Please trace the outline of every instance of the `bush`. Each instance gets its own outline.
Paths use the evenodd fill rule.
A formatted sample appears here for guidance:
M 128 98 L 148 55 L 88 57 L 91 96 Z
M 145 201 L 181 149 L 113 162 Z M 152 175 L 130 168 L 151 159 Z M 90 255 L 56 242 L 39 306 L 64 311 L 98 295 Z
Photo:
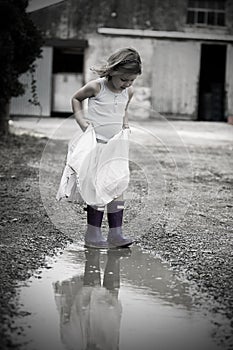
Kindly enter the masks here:
M 35 25 L 30 18 L 28 13 L 26 13 L 26 8 L 28 4 L 28 0 L 0 0 L 0 83 L 0 92 L 1 90 L 0 102 L 0 132 L 7 132 L 4 129 L 6 124 L 3 119 L 7 118 L 6 112 L 7 110 L 6 105 L 8 105 L 11 97 L 16 97 L 24 93 L 24 88 L 19 80 L 19 76 L 31 68 L 36 58 L 40 57 L 41 53 L 41 47 L 43 43 L 43 36 L 39 29 Z

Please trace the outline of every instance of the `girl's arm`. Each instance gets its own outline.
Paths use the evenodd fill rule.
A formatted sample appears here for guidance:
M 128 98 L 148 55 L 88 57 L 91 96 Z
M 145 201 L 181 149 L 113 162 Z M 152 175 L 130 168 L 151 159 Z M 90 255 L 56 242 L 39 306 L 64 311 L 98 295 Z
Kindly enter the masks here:
M 123 120 L 123 129 L 128 128 L 129 128 L 128 113 L 127 109 L 128 109 L 129 104 L 133 96 L 133 87 L 131 87 L 133 86 L 129 87 L 128 91 L 129 95 L 129 99 L 127 105 L 126 104 L 125 114 Z
M 100 87 L 99 83 L 95 81 L 91 81 L 85 85 L 81 88 L 73 95 L 71 100 L 72 108 L 76 122 L 77 122 L 82 130 L 85 131 L 90 123 L 86 118 L 85 113 L 83 109 L 82 101 L 90 97 L 96 96 L 99 91 L 100 91 Z

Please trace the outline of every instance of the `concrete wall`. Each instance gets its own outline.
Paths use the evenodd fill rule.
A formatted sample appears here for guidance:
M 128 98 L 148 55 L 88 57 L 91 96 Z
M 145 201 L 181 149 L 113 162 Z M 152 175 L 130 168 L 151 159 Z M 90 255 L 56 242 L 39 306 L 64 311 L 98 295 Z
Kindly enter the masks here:
M 68 38 L 81 37 L 88 33 L 92 33 L 96 31 L 96 27 L 104 26 L 109 27 L 142 29 L 165 30 L 182 30 L 186 20 L 186 0 L 178 0 L 174 1 L 168 0 L 113 0 L 100 0 L 96 1 L 90 0 L 66 0 L 64 3 L 58 4 L 51 7 L 42 9 L 36 12 L 31 14 L 32 18 L 45 33 L 47 37 L 53 37 Z
M 233 34 L 233 1 L 231 0 L 226 0 L 226 34 Z
M 178 0 L 174 1 L 170 0 L 102 0 L 95 1 L 91 0 L 67 0 L 62 3 L 43 9 L 31 14 L 32 18 L 45 33 L 47 37 L 72 38 L 82 38 L 88 33 L 95 33 L 97 27 L 105 27 L 152 30 L 169 31 L 192 31 L 219 32 L 227 34 L 233 34 L 233 4 L 232 0 L 226 0 L 226 28 L 208 28 L 199 26 L 199 28 L 187 25 L 186 22 L 188 0 Z

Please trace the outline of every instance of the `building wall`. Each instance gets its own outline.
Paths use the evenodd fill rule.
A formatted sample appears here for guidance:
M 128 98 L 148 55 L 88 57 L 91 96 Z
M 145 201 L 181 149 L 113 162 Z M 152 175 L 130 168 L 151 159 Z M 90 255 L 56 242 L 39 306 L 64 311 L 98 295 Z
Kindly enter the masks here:
M 164 30 L 182 30 L 186 16 L 186 0 L 179 0 L 175 1 L 169 0 L 123 0 L 100 0 L 96 1 L 86 0 L 66 0 L 65 2 L 54 6 L 37 11 L 31 15 L 33 20 L 39 25 L 48 37 L 72 38 L 76 36 L 82 37 L 86 34 L 95 32 L 97 27 L 103 26 L 107 27 L 124 28 Z
M 132 46 L 141 53 L 143 64 L 143 73 L 135 82 L 135 94 L 133 104 L 143 104 L 145 108 L 169 115 L 185 116 L 191 119 L 197 119 L 198 99 L 198 86 L 200 71 L 200 48 L 202 42 L 214 41 L 214 34 L 221 35 L 224 40 L 225 36 L 233 34 L 233 1 L 227 0 L 226 22 L 227 26 L 223 28 L 210 28 L 194 27 L 186 24 L 187 6 L 188 0 L 179 0 L 175 1 L 169 0 L 101 0 L 97 2 L 89 0 L 67 0 L 59 4 L 32 13 L 32 20 L 44 31 L 46 38 L 73 39 L 83 39 L 88 41 L 88 46 L 84 52 L 84 83 L 97 77 L 89 68 L 95 65 L 100 65 L 114 51 L 120 47 Z M 188 34 L 199 33 L 201 38 L 192 40 L 187 39 L 163 38 L 135 35 L 130 36 L 118 35 L 103 35 L 98 33 L 98 28 L 122 28 L 122 29 L 150 31 L 158 33 L 181 33 Z M 226 104 L 227 114 L 232 113 L 232 94 L 233 88 L 232 63 L 232 46 L 229 42 L 227 55 L 226 91 L 227 95 Z M 47 97 L 46 104 L 43 96 L 43 105 L 51 106 L 51 90 Z M 20 111 L 19 103 L 13 100 L 13 111 Z M 133 114 L 143 115 L 143 109 L 135 108 Z M 51 85 L 47 84 L 46 77 L 39 83 L 52 89 Z M 205 34 L 213 35 L 212 39 L 206 39 Z M 26 111 L 33 115 L 32 109 L 27 107 Z M 144 109 L 144 114 L 148 117 L 150 113 Z M 45 113 L 49 113 L 49 107 L 47 108 Z
M 226 27 L 222 28 L 208 28 L 201 26 L 197 27 L 191 26 L 186 24 L 187 8 L 188 0 L 143 0 L 100 0 L 96 1 L 88 0 L 67 0 L 62 3 L 37 11 L 31 15 L 33 19 L 45 33 L 47 37 L 71 38 L 82 37 L 89 33 L 95 33 L 97 27 L 102 27 L 151 30 L 166 31 L 183 31 L 218 32 L 228 34 L 233 34 L 233 0 L 226 0 Z
M 233 34 L 233 1 L 231 0 L 226 0 L 226 34 Z

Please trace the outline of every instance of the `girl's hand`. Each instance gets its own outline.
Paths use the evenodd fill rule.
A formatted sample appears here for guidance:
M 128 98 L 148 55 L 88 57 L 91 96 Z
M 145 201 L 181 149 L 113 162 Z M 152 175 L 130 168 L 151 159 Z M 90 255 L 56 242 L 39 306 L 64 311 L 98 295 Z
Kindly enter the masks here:
M 127 129 L 130 134 L 131 134 L 131 130 L 129 124 L 125 124 L 127 123 L 123 124 L 122 129 L 123 130 Z
M 79 125 L 83 132 L 85 132 L 89 125 L 91 124 L 90 121 L 86 120 L 83 120 L 79 122 Z
M 130 129 L 129 124 L 123 124 L 123 129 Z

